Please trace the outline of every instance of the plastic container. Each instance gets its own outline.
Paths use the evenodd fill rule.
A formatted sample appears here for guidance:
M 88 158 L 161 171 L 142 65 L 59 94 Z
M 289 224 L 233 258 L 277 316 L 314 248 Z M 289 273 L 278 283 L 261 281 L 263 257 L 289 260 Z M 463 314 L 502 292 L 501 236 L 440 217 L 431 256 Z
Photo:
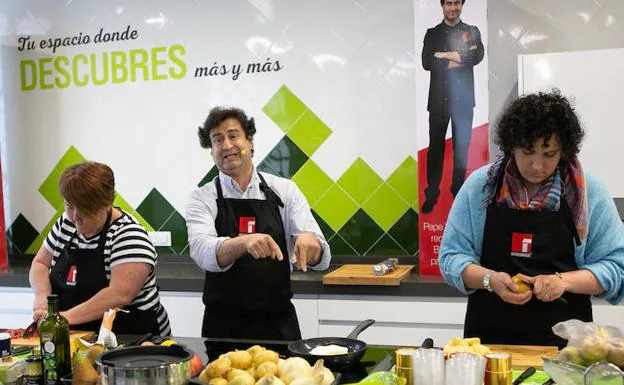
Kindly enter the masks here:
M 619 370 L 615 365 L 604 363 L 598 363 L 594 365 L 598 368 L 589 367 L 587 368 L 581 366 L 544 357 L 544 371 L 555 381 L 557 385 L 586 385 L 588 377 L 597 377 L 587 374 L 593 369 L 600 369 L 600 366 L 608 365 L 609 375 L 604 374 L 598 377 L 603 377 L 600 384 L 609 385 L 620 385 L 624 384 L 624 374 L 614 374 L 614 370 Z
M 22 380 L 26 367 L 25 361 L 21 360 L 17 360 L 13 362 L 4 362 L 0 363 L 0 384 L 7 385 L 22 385 Z

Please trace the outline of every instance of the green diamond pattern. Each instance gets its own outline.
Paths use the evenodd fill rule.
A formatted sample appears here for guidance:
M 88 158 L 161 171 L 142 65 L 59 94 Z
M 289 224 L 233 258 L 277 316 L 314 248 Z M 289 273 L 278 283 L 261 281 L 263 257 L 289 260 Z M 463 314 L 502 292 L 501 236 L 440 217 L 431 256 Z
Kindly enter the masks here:
M 281 129 L 284 133 L 288 133 L 295 124 L 307 109 L 306 105 L 301 102 L 286 86 L 282 86 L 272 97 L 263 108 L 263 112 Z
M 115 199 L 113 205 L 120 208 L 127 213 L 131 215 L 144 227 L 146 231 L 154 231 L 153 227 L 145 220 L 146 219 L 130 205 L 117 193 L 116 194 Z
M 373 169 L 364 161 L 360 158 L 357 158 L 356 160 L 343 175 L 339 178 L 337 182 L 358 204 L 362 205 L 383 182 L 383 179 L 377 175 Z
M 326 240 L 328 240 L 332 237 L 334 236 L 335 232 L 314 210 L 311 210 L 312 214 L 319 226 Z
M 44 228 L 38 235 L 36 239 L 31 244 L 25 253 L 28 254 L 36 254 L 42 245 L 45 238 L 51 230 L 55 223 L 60 217 L 63 212 L 63 206 L 61 206 L 61 210 L 56 213 Z
M 334 183 L 328 175 L 310 159 L 298 170 L 292 179 L 302 191 L 311 207 L 315 207 L 318 201 L 323 195 Z
M 60 176 L 66 168 L 74 164 L 79 163 L 85 160 L 84 156 L 78 152 L 76 148 L 71 146 L 62 157 L 49 175 L 40 186 L 39 191 L 42 195 L 55 210 L 62 211 L 63 209 L 64 200 L 60 194 L 58 186 Z
M 218 175 L 219 171 L 217 167 L 215 166 L 213 166 L 210 170 L 203 178 L 198 184 L 198 187 L 201 187 L 212 180 L 216 176 Z
M 310 157 L 333 132 L 310 110 L 306 110 L 301 117 L 288 132 L 288 136 Z
M 373 219 L 383 229 L 386 231 L 402 216 L 409 207 L 405 201 L 390 187 L 384 183 L 371 197 L 364 205 L 363 208 Z
M 35 240 L 39 234 L 32 224 L 20 213 L 7 231 L 7 237 L 17 253 L 23 254 Z
M 287 136 L 284 136 L 280 141 L 270 152 L 261 163 L 258 167 L 260 170 L 269 172 L 273 170 L 275 174 L 286 178 L 291 179 L 308 159 L 307 155 Z
M 156 230 L 160 230 L 161 228 L 169 218 L 175 211 L 174 207 L 159 193 L 157 189 L 153 188 L 148 195 L 137 208 L 137 212 Z
M 405 160 L 392 174 L 388 179 L 387 182 L 410 206 L 418 203 L 418 163 L 413 157 L 408 156 Z
M 362 255 L 383 235 L 383 231 L 363 210 L 359 209 L 346 223 L 338 232 L 339 235 L 361 255 Z
M 404 255 L 408 254 L 405 250 L 386 233 L 364 254 L 373 256 L 377 255 L 379 256 L 394 255 Z
M 327 242 L 329 243 L 332 256 L 341 255 L 355 255 L 359 254 L 337 233 Z
M 40 192 L 43 196 L 57 212 L 44 228 L 38 235 L 25 252 L 28 254 L 34 254 L 38 251 L 47 235 L 64 210 L 63 199 L 60 194 L 58 187 L 58 183 L 60 176 L 65 169 L 71 165 L 85 161 L 84 157 L 75 147 L 71 146 L 63 156 L 47 178 L 43 182 L 39 189 Z M 132 215 L 145 227 L 147 231 L 152 231 L 151 227 L 140 214 L 135 211 L 117 192 L 113 204 L 121 208 L 125 211 Z
M 418 226 L 418 214 L 414 209 L 410 208 L 405 213 L 392 227 L 388 232 L 410 255 L 415 255 L 419 249 L 418 240 L 419 235 Z
M 186 223 L 184 218 L 176 210 L 174 212 L 159 230 L 162 231 L 169 231 L 171 234 L 171 247 L 176 254 L 181 254 L 184 249 L 188 243 L 188 237 Z
M 341 228 L 344 224 L 357 210 L 358 206 L 338 185 L 334 184 L 328 190 L 319 200 L 316 205 L 312 207 L 326 222 L 334 231 L 336 231 Z

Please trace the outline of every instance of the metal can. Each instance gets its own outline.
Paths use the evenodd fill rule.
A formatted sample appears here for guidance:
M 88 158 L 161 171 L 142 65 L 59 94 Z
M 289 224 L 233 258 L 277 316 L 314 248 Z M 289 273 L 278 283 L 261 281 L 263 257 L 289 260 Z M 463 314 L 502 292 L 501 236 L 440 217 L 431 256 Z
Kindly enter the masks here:
M 507 353 L 491 353 L 485 355 L 487 360 L 484 381 L 484 385 L 512 385 L 512 365 L 511 354 Z
M 395 367 L 396 375 L 405 379 L 406 381 L 405 385 L 414 385 L 413 366 L 413 355 L 416 350 L 415 348 L 402 348 L 396 350 L 396 365 Z
M 2 362 L 11 362 L 12 360 L 11 347 L 11 338 L 9 333 L 0 333 L 0 357 Z

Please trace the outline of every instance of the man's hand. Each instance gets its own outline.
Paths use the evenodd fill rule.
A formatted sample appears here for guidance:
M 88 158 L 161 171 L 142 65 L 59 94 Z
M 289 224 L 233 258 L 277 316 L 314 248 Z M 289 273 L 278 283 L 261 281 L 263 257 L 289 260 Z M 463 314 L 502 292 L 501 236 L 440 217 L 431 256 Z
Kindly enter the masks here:
M 524 281 L 533 285 L 533 294 L 540 300 L 544 302 L 551 302 L 561 297 L 566 290 L 565 282 L 554 274 L 550 275 L 539 275 L 532 277 L 520 274 L 520 276 Z
M 520 294 L 516 293 L 517 287 L 512 281 L 510 275 L 504 272 L 495 272 L 490 279 L 490 285 L 496 294 L 504 301 L 511 304 L 522 305 L 528 302 L 532 296 L 532 292 L 528 291 Z
M 283 255 L 279 247 L 270 235 L 259 233 L 253 234 L 245 235 L 246 239 L 245 245 L 247 253 L 248 253 L 255 259 L 273 258 L 274 260 L 283 261 Z
M 298 236 L 295 243 L 295 247 L 293 259 L 297 261 L 299 267 L 303 272 L 307 272 L 307 265 L 315 265 L 319 262 L 321 251 L 321 243 L 313 233 L 306 232 Z
M 449 61 L 447 68 L 450 69 L 462 67 L 463 65 L 453 61 Z

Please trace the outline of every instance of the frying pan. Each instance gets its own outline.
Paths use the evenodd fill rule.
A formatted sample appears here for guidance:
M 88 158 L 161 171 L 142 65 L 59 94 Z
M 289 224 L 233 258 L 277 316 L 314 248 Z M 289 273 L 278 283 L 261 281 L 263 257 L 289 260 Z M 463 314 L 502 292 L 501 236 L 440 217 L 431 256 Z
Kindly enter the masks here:
M 295 356 L 303 358 L 313 364 L 319 359 L 323 359 L 325 366 L 332 370 L 345 369 L 359 362 L 366 352 L 367 346 L 365 342 L 356 339 L 359 334 L 370 326 L 375 323 L 375 320 L 369 319 L 360 322 L 350 334 L 346 338 L 342 337 L 320 337 L 301 340 L 293 342 L 288 345 L 288 350 L 291 356 Z M 315 347 L 330 345 L 332 344 L 342 346 L 348 348 L 348 353 L 339 355 L 314 355 L 310 353 Z

